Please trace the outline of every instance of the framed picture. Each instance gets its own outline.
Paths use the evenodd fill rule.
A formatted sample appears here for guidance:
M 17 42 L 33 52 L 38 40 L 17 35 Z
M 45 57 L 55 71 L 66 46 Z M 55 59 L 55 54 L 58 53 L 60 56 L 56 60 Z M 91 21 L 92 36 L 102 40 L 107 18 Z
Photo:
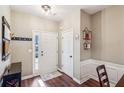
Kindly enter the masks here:
M 4 16 L 2 16 L 2 60 L 5 60 L 3 61 L 7 60 L 10 54 L 10 45 L 11 35 L 10 26 Z

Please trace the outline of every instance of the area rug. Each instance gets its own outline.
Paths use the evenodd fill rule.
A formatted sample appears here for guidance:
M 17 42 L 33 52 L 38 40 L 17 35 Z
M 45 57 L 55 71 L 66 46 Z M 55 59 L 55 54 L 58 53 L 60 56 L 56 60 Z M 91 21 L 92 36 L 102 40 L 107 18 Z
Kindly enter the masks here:
M 57 72 L 52 72 L 47 74 L 41 75 L 40 75 L 42 80 L 45 81 L 55 78 L 62 75 L 60 72 L 56 71 Z

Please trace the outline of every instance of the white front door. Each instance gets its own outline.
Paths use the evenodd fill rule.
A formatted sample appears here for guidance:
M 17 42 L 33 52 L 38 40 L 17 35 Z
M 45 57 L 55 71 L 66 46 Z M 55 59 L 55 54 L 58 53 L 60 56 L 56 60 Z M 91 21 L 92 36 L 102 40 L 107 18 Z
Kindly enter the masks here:
M 67 31 L 62 32 L 62 68 L 63 72 L 67 74 L 68 75 L 73 78 L 73 30 L 72 29 L 68 29 Z
M 40 45 L 40 68 L 39 69 L 41 74 L 44 74 L 52 72 L 57 71 L 58 59 L 58 33 L 56 32 L 41 32 Z

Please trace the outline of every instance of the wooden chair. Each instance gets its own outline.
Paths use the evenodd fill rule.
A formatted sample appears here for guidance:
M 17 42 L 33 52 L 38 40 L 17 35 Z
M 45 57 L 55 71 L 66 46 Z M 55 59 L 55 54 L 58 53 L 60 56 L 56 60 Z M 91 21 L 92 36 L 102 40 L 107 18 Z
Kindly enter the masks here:
M 110 87 L 110 85 L 108 77 L 106 70 L 105 65 L 101 65 L 96 68 L 99 79 L 100 86 L 103 87 Z

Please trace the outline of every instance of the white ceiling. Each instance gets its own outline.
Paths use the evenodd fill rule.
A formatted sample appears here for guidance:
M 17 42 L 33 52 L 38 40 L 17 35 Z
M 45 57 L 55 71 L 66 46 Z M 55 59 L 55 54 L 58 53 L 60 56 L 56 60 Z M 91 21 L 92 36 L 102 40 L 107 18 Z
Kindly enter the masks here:
M 49 15 L 45 15 L 45 13 L 43 13 L 43 12 L 40 5 L 12 5 L 11 8 L 12 10 L 19 11 L 31 14 L 32 15 L 34 15 L 50 19 L 57 21 L 59 21 L 63 19 L 68 13 L 69 15 L 69 12 L 73 11 L 75 9 L 82 9 L 86 11 L 87 13 L 91 14 L 96 13 L 96 12 L 101 10 L 109 6 L 105 5 L 58 5 L 52 6 L 51 4 L 52 10 L 51 9 L 52 13 L 56 13 L 56 15 L 51 15 L 53 14 Z

